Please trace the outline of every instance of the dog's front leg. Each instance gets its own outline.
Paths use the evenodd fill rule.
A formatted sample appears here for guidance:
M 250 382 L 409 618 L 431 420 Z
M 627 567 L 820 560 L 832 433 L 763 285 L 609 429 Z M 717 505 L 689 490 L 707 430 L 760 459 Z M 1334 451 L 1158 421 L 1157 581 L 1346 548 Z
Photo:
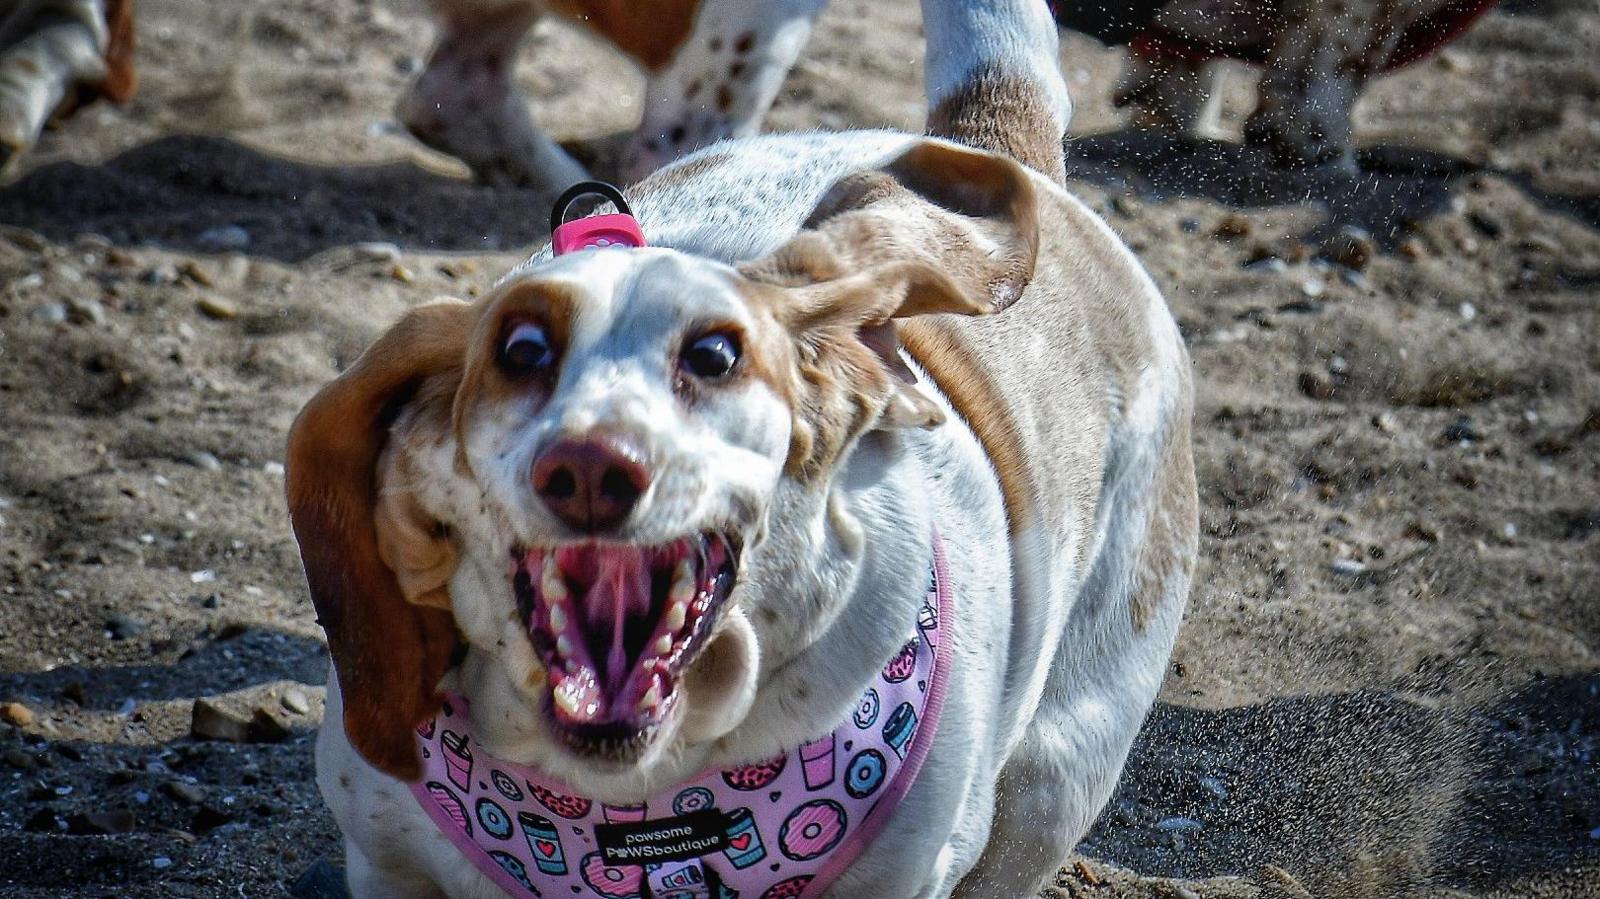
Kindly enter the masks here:
M 439 38 L 425 69 L 396 107 L 397 117 L 421 142 L 464 161 L 479 180 L 496 185 L 526 186 L 556 192 L 588 177 L 582 167 L 534 124 L 527 99 L 514 84 L 515 63 L 522 39 L 540 15 L 538 7 L 528 0 L 494 3 L 483 0 L 434 0 Z

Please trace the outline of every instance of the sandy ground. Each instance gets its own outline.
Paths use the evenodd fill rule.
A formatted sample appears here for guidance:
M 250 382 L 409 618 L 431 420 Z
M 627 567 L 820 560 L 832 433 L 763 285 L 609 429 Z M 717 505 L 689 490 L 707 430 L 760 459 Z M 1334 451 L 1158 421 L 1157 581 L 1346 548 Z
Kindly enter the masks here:
M 1164 289 L 1191 345 L 1199 383 L 1196 438 L 1203 525 L 1201 570 L 1167 684 L 1114 802 L 1053 889 L 1067 897 L 1600 896 L 1600 229 L 1600 11 L 1591 3 L 1523 3 L 1496 14 L 1444 54 L 1377 84 L 1358 107 L 1363 175 L 1281 175 L 1232 144 L 1179 142 L 1127 132 L 1105 100 L 1119 54 L 1069 39 L 1061 56 L 1079 107 L 1068 149 L 1075 188 L 1136 248 Z M 142 1 L 142 92 L 128 108 L 95 107 L 47 137 L 0 203 L 0 704 L 0 754 L 0 895 L 22 899 L 67 896 L 321 896 L 341 848 L 313 787 L 310 751 L 326 664 L 281 501 L 282 438 L 296 408 L 404 309 L 440 294 L 474 295 L 540 240 L 548 197 L 472 187 L 456 166 L 399 136 L 387 113 L 429 42 L 420 10 L 353 0 L 289 0 L 271 5 Z M 774 129 L 920 124 L 920 38 L 916 5 L 838 0 L 770 117 Z M 606 49 L 553 25 L 539 29 L 520 73 L 545 124 L 602 166 L 639 107 L 638 80 Z M 239 743 L 191 737 L 195 700 L 255 719 Z M 1249 104 L 1248 73 L 1233 71 L 1223 125 L 1236 131 Z M 1316 258 L 1327 237 L 1350 225 L 1374 237 L 1326 249 L 1358 270 Z

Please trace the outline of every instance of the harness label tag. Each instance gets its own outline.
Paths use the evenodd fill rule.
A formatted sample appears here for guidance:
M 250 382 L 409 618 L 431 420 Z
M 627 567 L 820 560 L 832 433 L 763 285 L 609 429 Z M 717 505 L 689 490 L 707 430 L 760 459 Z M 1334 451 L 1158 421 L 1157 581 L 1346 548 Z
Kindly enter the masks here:
M 729 844 L 727 817 L 720 810 L 708 809 L 669 818 L 623 823 L 596 824 L 594 829 L 596 840 L 605 862 L 614 865 L 636 865 L 644 863 L 696 859 L 726 849 Z

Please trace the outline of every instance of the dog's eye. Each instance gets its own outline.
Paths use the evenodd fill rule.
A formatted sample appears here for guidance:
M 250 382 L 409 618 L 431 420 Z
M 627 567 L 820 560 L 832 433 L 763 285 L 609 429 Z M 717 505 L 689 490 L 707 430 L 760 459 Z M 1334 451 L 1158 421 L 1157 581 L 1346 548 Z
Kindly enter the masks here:
M 543 328 L 533 324 L 525 323 L 517 326 L 508 337 L 502 351 L 502 359 L 506 367 L 514 373 L 528 373 L 546 369 L 553 364 L 555 355 Z
M 700 378 L 717 379 L 725 377 L 731 373 L 740 358 L 740 348 L 737 340 L 731 333 L 715 332 L 698 337 L 688 343 L 681 355 L 681 363 L 684 369 Z

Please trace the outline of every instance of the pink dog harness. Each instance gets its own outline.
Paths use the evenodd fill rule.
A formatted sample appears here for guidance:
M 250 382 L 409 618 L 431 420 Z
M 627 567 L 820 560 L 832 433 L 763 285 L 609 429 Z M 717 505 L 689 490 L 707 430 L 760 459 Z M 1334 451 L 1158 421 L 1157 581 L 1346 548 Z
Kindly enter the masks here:
M 818 896 L 853 862 L 880 831 L 912 785 L 932 743 L 943 702 L 949 664 L 948 618 L 950 603 L 942 545 L 935 534 L 926 596 L 907 641 L 876 675 L 848 718 L 832 731 L 766 762 L 706 773 L 633 806 L 611 806 L 585 798 L 529 767 L 490 758 L 474 738 L 466 700 L 452 695 L 437 718 L 418 730 L 424 776 L 411 787 L 420 805 L 467 858 L 513 897 L 641 899 L 786 899 Z

